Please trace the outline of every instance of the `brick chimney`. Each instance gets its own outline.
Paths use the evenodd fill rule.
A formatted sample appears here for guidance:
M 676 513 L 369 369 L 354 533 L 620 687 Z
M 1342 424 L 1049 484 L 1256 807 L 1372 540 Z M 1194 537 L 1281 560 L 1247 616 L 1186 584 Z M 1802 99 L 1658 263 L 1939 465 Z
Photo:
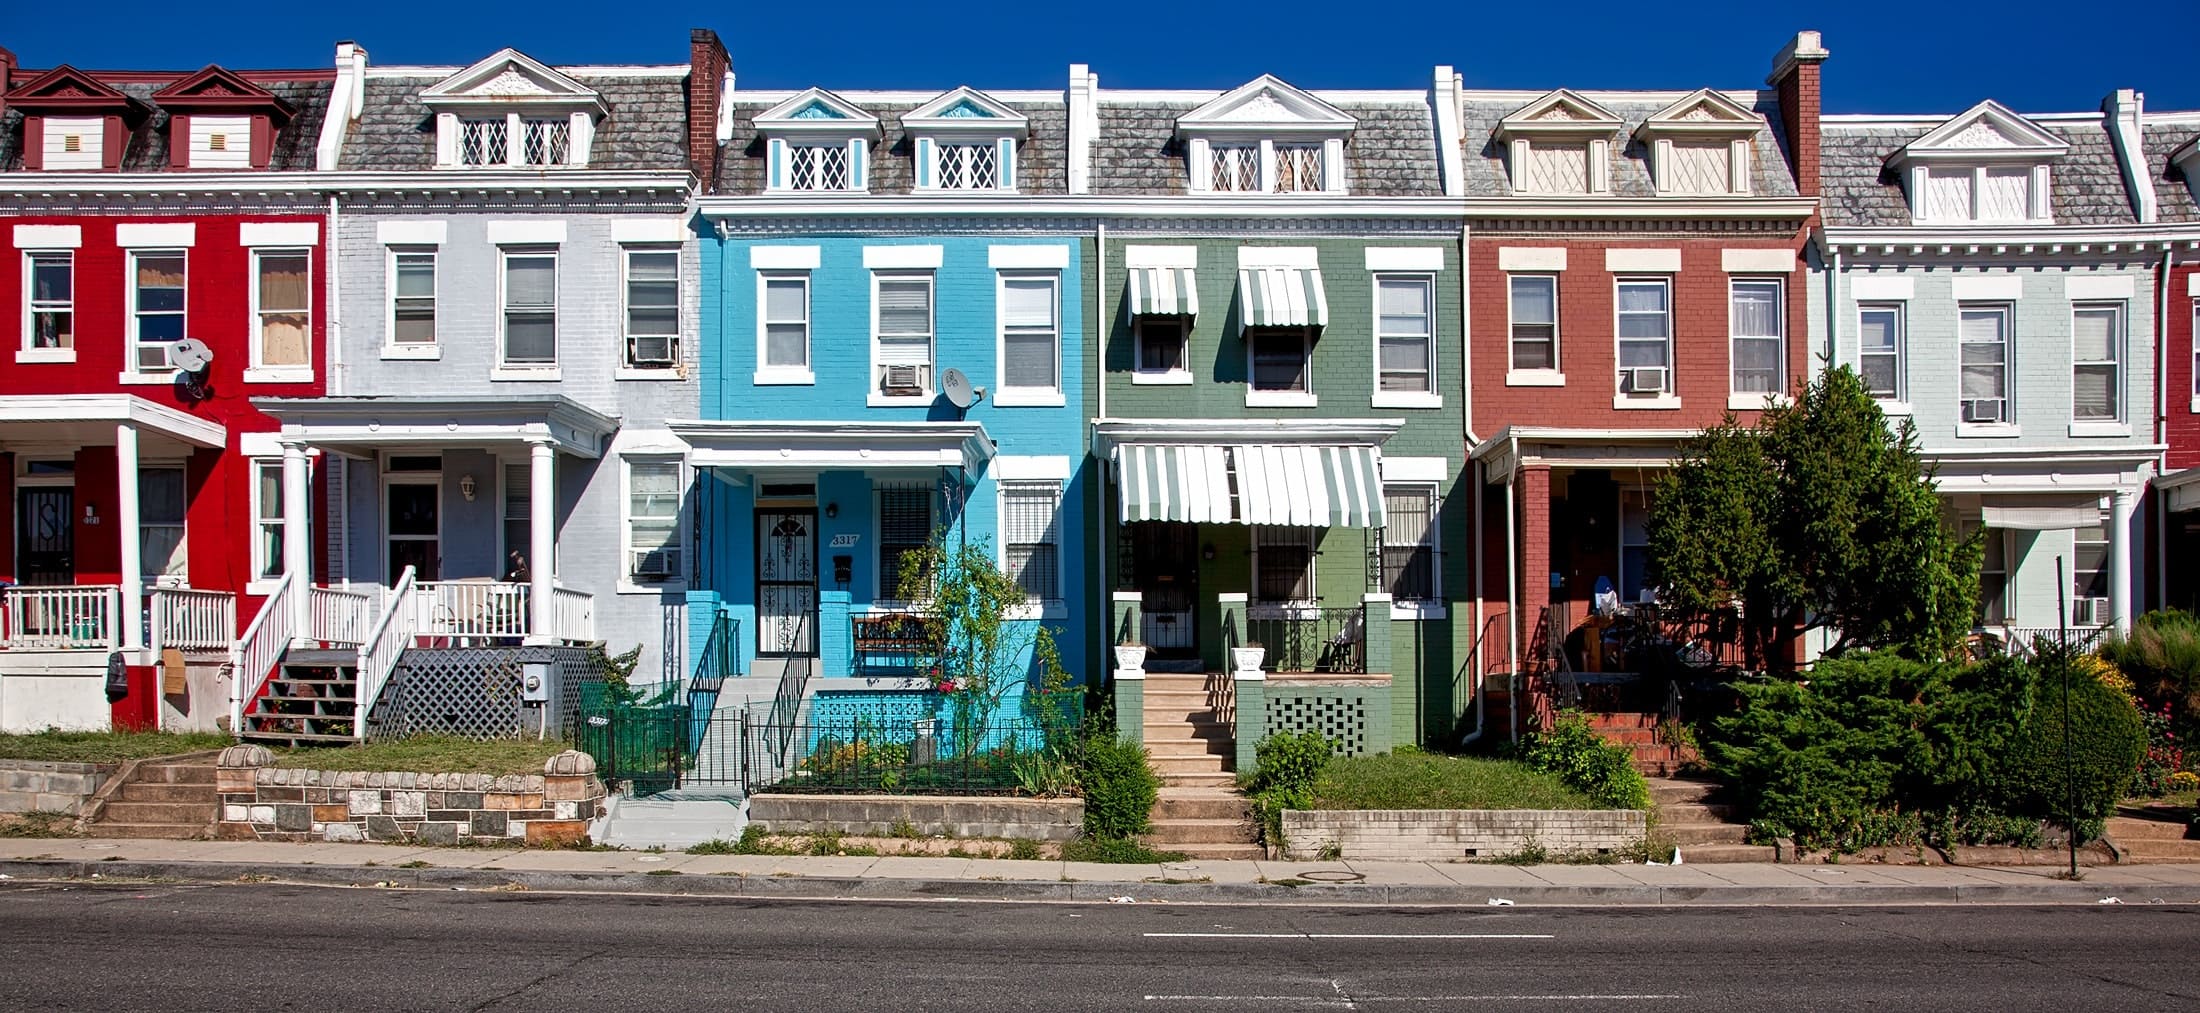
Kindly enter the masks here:
M 1821 172 L 1820 151 L 1821 65 L 1829 54 L 1823 47 L 1819 31 L 1801 31 L 1776 55 L 1774 69 L 1765 82 L 1776 90 L 1789 154 L 1792 160 L 1798 191 L 1803 196 L 1819 196 Z
M 701 193 L 708 194 L 716 189 L 720 165 L 717 131 L 724 80 L 730 69 L 730 57 L 718 35 L 711 29 L 699 28 L 691 30 L 691 72 L 688 81 L 688 144 L 691 167 L 698 179 Z
M 12 77 L 17 65 L 17 58 L 13 52 L 0 46 L 0 115 L 4 115 L 7 108 L 6 95 L 12 84 Z

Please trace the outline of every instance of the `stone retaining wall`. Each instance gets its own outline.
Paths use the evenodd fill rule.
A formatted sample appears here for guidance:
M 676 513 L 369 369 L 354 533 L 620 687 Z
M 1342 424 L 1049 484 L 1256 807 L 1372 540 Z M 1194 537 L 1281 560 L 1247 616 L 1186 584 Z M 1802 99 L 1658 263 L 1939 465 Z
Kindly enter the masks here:
M 912 831 L 921 836 L 1016 838 L 1056 842 L 1075 839 L 1082 827 L 1084 804 L 1081 799 L 1046 799 L 964 796 L 813 795 L 765 793 L 750 797 L 750 820 L 772 834 L 834 833 L 883 837 Z
M 0 813 L 51 812 L 80 815 L 85 804 L 99 789 L 116 766 L 99 764 L 0 759 Z
M 1646 813 L 1632 810 L 1293 810 L 1282 813 L 1287 858 L 1315 859 L 1332 846 L 1346 859 L 1452 861 L 1497 858 L 1537 846 L 1554 855 L 1604 853 L 1635 846 L 1644 839 L 1647 829 Z
M 587 754 L 568 751 L 550 759 L 543 774 L 511 775 L 405 772 L 327 771 L 270 767 L 265 748 L 240 745 L 224 751 L 216 775 L 221 804 L 217 836 L 226 839 L 289 841 L 377 841 L 445 845 L 480 843 L 570 844 L 585 837 L 589 821 L 600 815 L 606 792 Z

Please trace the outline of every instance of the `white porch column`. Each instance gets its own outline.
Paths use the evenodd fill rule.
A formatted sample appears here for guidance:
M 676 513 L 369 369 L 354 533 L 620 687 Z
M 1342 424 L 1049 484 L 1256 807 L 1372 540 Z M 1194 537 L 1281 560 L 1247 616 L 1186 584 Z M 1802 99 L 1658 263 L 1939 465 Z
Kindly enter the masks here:
M 549 643 L 556 641 L 559 632 L 554 628 L 554 582 L 555 450 L 547 441 L 530 441 L 530 545 L 528 563 L 530 591 L 529 641 Z
M 117 497 L 114 532 L 119 544 L 119 572 L 120 598 L 119 614 L 116 618 L 118 643 L 123 650 L 136 651 L 144 646 L 144 587 L 142 575 L 139 493 L 139 456 L 138 435 L 132 424 L 117 424 L 115 451 L 117 474 Z
M 2134 519 L 2138 497 L 2136 491 L 2125 489 L 2113 493 L 2109 535 L 2110 547 L 2110 611 L 2113 624 L 2120 629 L 2130 629 L 2138 577 L 2135 571 Z
M 309 528 L 310 499 L 306 449 L 302 444 L 284 440 L 282 472 L 283 569 L 293 579 L 292 622 L 293 638 L 311 639 L 311 550 Z

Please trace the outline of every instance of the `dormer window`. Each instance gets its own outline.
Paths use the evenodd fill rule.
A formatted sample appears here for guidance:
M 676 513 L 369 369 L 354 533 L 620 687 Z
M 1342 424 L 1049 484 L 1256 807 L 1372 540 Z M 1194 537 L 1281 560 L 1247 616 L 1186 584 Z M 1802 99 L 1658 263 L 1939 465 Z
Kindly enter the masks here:
M 1889 161 L 1905 179 L 1914 223 L 1922 224 L 2043 224 L 2051 221 L 2049 162 L 2067 152 L 2068 142 L 1989 100 L 1950 120 L 1897 151 Z
M 596 126 L 607 109 L 599 93 L 576 80 L 514 50 L 506 49 L 432 86 L 421 94 L 421 102 L 437 112 L 437 166 L 442 167 L 538 169 L 587 166 Z
M 1751 192 L 1752 141 L 1765 122 L 1755 111 L 1716 91 L 1701 88 L 1648 118 L 1636 133 L 1648 152 L 1657 192 L 1662 196 L 1713 196 L 1746 195 Z
M 469 118 L 461 120 L 460 161 L 467 166 L 504 165 L 508 162 L 507 143 L 508 119 L 504 116 Z
M 821 88 L 808 89 L 754 117 L 755 128 L 767 141 L 767 189 L 771 191 L 820 192 L 861 192 L 866 189 L 869 148 L 880 136 L 879 120 L 848 101 Z
M 1496 129 L 1497 138 L 1505 147 L 1512 191 L 1522 195 L 1582 195 L 1610 192 L 1610 142 L 1623 123 L 1615 114 L 1569 90 L 1562 89 L 1539 98 L 1504 118 Z
M 1185 141 L 1190 191 L 1210 193 L 1344 193 L 1344 147 L 1357 121 L 1329 103 L 1270 76 L 1263 76 L 1184 115 L 1177 121 L 1178 133 Z
M 151 99 L 170 114 L 168 129 L 171 167 L 182 169 L 205 170 L 245 170 L 269 166 L 276 132 L 295 114 L 291 106 L 262 87 L 218 66 L 211 65 L 155 92 Z
M 6 93 L 5 108 L 23 113 L 23 133 L 20 150 L 24 169 L 35 171 L 112 171 L 119 168 L 131 125 L 143 118 L 144 107 L 126 95 L 84 73 L 64 65 L 16 85 Z
M 1028 120 L 1020 112 L 966 85 L 946 93 L 901 117 L 902 126 L 912 138 L 917 190 L 1000 192 L 1015 191 L 1017 183 L 1016 158 L 1018 143 L 1028 135 Z

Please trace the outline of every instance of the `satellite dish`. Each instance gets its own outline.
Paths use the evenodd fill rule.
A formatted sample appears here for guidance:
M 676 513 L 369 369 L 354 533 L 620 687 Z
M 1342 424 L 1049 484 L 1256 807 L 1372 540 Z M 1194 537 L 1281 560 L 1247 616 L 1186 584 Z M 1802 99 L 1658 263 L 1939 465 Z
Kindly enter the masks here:
M 186 373 L 199 373 L 204 371 L 214 358 L 213 351 L 203 342 L 197 339 L 186 337 L 170 345 L 167 354 L 170 364 Z
M 968 409 L 985 395 L 983 388 L 974 387 L 967 376 L 960 369 L 948 368 L 941 374 L 941 384 L 942 392 L 949 402 L 959 409 Z

